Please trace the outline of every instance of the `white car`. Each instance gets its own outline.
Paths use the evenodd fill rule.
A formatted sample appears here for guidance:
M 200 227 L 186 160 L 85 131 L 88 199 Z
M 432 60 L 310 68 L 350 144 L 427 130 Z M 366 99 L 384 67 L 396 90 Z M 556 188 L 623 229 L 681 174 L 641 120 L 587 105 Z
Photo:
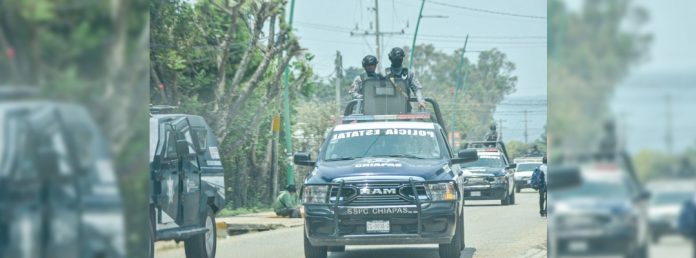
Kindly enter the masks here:
M 534 170 L 538 167 L 542 165 L 541 161 L 536 161 L 532 162 L 525 162 L 517 163 L 517 167 L 514 178 L 515 178 L 516 192 L 519 193 L 523 189 L 527 188 L 531 188 L 531 178 Z
M 694 195 L 694 191 L 680 190 L 676 189 L 672 190 L 654 191 L 651 199 L 648 212 L 652 238 L 653 243 L 659 242 L 660 238 L 665 235 L 677 234 L 677 225 L 678 217 L 684 202 L 690 199 Z

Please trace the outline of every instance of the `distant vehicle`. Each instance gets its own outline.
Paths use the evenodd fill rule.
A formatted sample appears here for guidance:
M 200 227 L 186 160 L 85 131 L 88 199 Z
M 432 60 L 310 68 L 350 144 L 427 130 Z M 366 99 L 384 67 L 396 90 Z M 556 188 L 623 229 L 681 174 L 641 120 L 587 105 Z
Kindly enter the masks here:
M 531 178 L 534 170 L 542 165 L 542 161 L 541 158 L 518 158 L 514 160 L 517 165 L 515 172 L 515 188 L 517 193 L 520 193 L 522 189 L 531 188 Z
M 473 147 L 477 151 L 479 159 L 475 162 L 467 163 L 462 165 L 464 181 L 464 195 L 466 200 L 500 200 L 501 205 L 511 205 L 515 204 L 515 179 L 514 179 L 516 164 L 509 162 L 505 146 L 502 142 L 474 142 L 467 143 L 466 147 Z
M 326 258 L 328 252 L 345 251 L 345 245 L 435 244 L 439 244 L 439 253 L 441 258 L 458 258 L 464 248 L 464 202 L 460 164 L 478 159 L 474 150 L 464 150 L 455 154 L 447 141 L 447 135 L 438 118 L 435 122 L 413 120 L 430 118 L 427 114 L 370 115 L 348 115 L 343 122 L 359 121 L 363 122 L 338 125 L 331 129 L 319 152 L 319 156 L 315 161 L 306 153 L 294 154 L 294 164 L 314 167 L 305 179 L 301 197 L 305 213 L 304 244 L 305 258 Z
M 86 109 L 79 105 L 53 101 L 20 99 L 32 95 L 23 90 L 16 91 L 0 86 L 0 168 L 0 247 L 0 257 L 28 258 L 33 257 L 94 257 L 117 258 L 126 257 L 123 208 L 109 147 L 104 137 Z
M 215 216 L 224 206 L 224 172 L 220 158 L 216 137 L 203 118 L 199 116 L 183 114 L 165 114 L 171 111 L 172 107 L 155 106 L 151 108 L 150 127 L 150 181 L 151 185 L 150 202 L 150 258 L 154 253 L 154 241 L 168 240 L 185 241 L 186 258 L 214 258 L 216 250 L 216 237 Z
M 670 190 L 654 191 L 651 198 L 649 208 L 649 215 L 652 240 L 654 243 L 658 243 L 661 237 L 665 235 L 678 235 L 677 227 L 678 217 L 684 202 L 685 202 L 693 197 L 695 193 L 693 189 L 689 190 L 685 189 L 679 190 L 674 189 Z
M 618 255 L 641 258 L 648 256 L 648 248 L 650 239 L 647 211 L 647 201 L 650 195 L 622 166 L 609 162 L 599 162 L 586 163 L 580 167 L 582 182 L 578 187 L 568 189 L 552 190 L 549 195 L 549 209 L 551 216 L 548 223 L 549 227 L 550 254 L 561 256 L 570 255 Z

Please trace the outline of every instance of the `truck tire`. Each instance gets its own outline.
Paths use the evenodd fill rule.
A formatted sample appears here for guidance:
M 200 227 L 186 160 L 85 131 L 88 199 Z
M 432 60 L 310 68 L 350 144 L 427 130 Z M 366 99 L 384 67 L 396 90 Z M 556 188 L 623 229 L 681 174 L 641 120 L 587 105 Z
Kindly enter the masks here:
M 463 226 L 463 223 L 458 222 L 455 228 L 455 234 L 450 243 L 448 244 L 439 244 L 439 252 L 440 258 L 459 258 L 461 254 L 463 238 L 463 227 L 459 226 L 460 224 Z
M 516 195 L 513 191 L 513 194 L 512 192 L 509 198 L 510 199 L 509 202 L 510 205 L 514 205 L 516 202 L 515 195 Z
M 148 255 L 149 258 L 153 258 L 154 256 L 154 243 L 156 239 L 156 229 L 155 212 L 154 207 L 150 204 L 148 219 Z
M 312 245 L 309 241 L 306 235 L 306 230 L 303 235 L 304 237 L 304 248 L 305 258 L 326 258 L 327 256 L 328 248 L 324 246 L 325 247 L 317 247 Z
M 464 217 L 463 208 L 462 211 L 459 217 L 459 222 L 457 226 L 457 228 L 461 233 L 461 245 L 460 250 L 461 250 L 465 249 L 466 245 L 465 244 L 465 240 L 464 221 Z
M 501 201 L 501 205 L 505 206 L 509 204 L 509 196 L 510 196 L 507 192 Z
M 516 186 L 515 189 L 516 189 L 516 193 L 520 193 L 522 189 L 518 186 Z
M 207 228 L 208 230 L 206 233 L 193 236 L 186 240 L 185 241 L 185 252 L 187 258 L 214 258 L 216 250 L 216 227 L 214 214 L 211 208 L 208 206 L 207 215 L 203 219 L 201 223 L 203 227 Z

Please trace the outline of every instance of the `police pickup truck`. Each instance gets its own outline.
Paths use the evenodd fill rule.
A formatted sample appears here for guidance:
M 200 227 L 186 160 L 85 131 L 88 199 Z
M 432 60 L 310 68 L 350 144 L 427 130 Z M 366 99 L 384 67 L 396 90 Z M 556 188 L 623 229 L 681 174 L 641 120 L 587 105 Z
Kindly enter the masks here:
M 474 148 L 478 153 L 479 159 L 475 162 L 466 164 L 463 169 L 464 185 L 464 195 L 467 200 L 500 200 L 501 205 L 515 205 L 515 182 L 514 178 L 516 163 L 510 163 L 505 146 L 503 142 L 470 142 L 466 144 L 466 148 Z
M 359 121 L 361 122 L 337 125 L 328 132 L 325 142 L 321 145 L 317 160 L 312 159 L 308 153 L 294 154 L 294 164 L 313 167 L 313 171 L 306 177 L 301 195 L 305 213 L 304 244 L 305 256 L 309 258 L 327 257 L 327 251 L 345 251 L 345 245 L 435 244 L 439 244 L 440 258 L 457 258 L 464 247 L 464 204 L 460 164 L 477 160 L 476 150 L 465 150 L 455 153 L 450 146 L 441 122 L 423 121 L 417 119 L 430 119 L 428 112 L 392 115 L 352 115 L 344 117 L 344 122 Z
M 150 257 L 154 256 L 153 241 L 168 240 L 185 241 L 186 258 L 215 258 L 216 239 L 215 214 L 224 207 L 224 173 L 219 154 L 217 141 L 215 136 L 203 118 L 199 116 L 182 114 L 165 114 L 175 108 L 164 106 L 155 106 L 151 108 L 150 127 L 150 180 L 151 184 L 150 203 Z

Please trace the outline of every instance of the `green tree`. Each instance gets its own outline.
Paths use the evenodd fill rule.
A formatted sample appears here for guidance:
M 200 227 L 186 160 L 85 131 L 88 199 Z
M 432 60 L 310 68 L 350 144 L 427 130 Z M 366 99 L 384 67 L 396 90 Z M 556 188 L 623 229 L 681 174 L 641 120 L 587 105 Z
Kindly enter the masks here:
M 439 103 L 449 131 L 453 124 L 456 131 L 461 131 L 466 135 L 468 140 L 480 140 L 486 132 L 488 127 L 493 121 L 493 115 L 497 105 L 508 95 L 515 91 L 517 77 L 512 75 L 515 68 L 514 63 L 508 60 L 504 53 L 496 49 L 481 52 L 475 62 L 465 58 L 462 67 L 461 75 L 468 73 L 467 80 L 463 82 L 463 88 L 458 90 L 457 99 L 453 99 L 457 78 L 457 73 L 456 69 L 460 59 L 462 48 L 451 54 L 436 50 L 431 44 L 416 46 L 414 61 L 414 72 L 424 86 L 423 92 L 426 97 L 434 98 Z M 454 121 L 449 121 L 453 117 Z
M 550 0 L 548 4 L 549 21 L 548 32 L 549 55 L 548 59 L 549 91 L 549 130 L 553 133 L 552 144 L 562 143 L 566 148 L 592 150 L 602 122 L 607 120 L 609 100 L 618 82 L 623 79 L 634 66 L 644 60 L 652 39 L 651 35 L 640 30 L 649 18 L 646 10 L 636 6 L 629 0 L 604 1 L 598 0 L 585 0 L 579 12 L 574 12 L 568 9 L 563 0 Z

